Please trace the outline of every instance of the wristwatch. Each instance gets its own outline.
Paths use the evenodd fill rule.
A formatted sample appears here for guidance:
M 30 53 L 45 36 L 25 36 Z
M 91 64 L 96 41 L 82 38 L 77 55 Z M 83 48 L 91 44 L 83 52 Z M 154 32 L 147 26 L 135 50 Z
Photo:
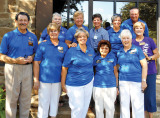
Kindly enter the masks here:
M 146 82 L 146 79 L 143 78 L 142 81 L 145 82 Z
M 149 61 L 153 60 L 152 59 L 152 57 L 149 57 Z

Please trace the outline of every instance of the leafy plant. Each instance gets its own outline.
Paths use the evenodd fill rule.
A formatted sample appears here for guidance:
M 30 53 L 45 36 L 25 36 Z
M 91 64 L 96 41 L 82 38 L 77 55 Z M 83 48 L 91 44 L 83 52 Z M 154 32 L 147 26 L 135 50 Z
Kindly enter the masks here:
M 6 93 L 4 87 L 4 85 L 0 85 L 0 116 L 1 118 L 5 118 L 5 99 Z

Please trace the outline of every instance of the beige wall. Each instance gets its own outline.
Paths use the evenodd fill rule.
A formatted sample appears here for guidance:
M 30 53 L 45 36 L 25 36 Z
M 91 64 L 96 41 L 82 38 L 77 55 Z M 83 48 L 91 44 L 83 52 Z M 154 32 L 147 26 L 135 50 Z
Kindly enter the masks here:
M 36 2 L 38 0 L 0 0 L 0 42 L 1 42 L 3 35 L 8 32 L 16 28 L 14 21 L 15 20 L 15 16 L 18 12 L 23 11 L 27 12 L 30 15 L 31 19 L 30 24 L 28 28 L 31 31 L 35 32 L 35 18 Z

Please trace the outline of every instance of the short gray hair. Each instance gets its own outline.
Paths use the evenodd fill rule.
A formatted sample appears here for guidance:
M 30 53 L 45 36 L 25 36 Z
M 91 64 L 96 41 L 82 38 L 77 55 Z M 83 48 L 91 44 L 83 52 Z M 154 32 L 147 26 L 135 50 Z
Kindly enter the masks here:
M 89 35 L 88 31 L 87 31 L 82 27 L 81 27 L 77 29 L 75 35 L 73 36 L 77 39 L 79 34 L 83 32 L 84 33 L 85 33 L 88 39 Z
M 53 20 L 55 16 L 61 17 L 61 15 L 59 13 L 55 12 L 54 14 L 53 12 L 52 19 Z
M 130 31 L 131 30 L 126 29 L 122 30 L 122 31 L 119 36 L 121 39 L 122 41 L 122 37 L 127 36 L 131 39 L 132 39 L 132 35 Z
M 122 22 L 122 16 L 119 14 L 114 14 L 111 18 L 112 23 L 115 19 L 115 18 L 120 17 L 120 18 Z

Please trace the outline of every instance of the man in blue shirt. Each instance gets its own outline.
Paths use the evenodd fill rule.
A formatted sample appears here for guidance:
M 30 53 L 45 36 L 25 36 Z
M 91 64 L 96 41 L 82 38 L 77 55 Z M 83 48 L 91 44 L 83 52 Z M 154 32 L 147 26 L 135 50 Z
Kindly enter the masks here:
M 62 19 L 60 14 L 58 13 L 54 13 L 52 19 L 52 23 L 57 23 L 58 24 L 60 28 L 60 32 L 59 37 L 58 36 L 59 41 L 65 42 L 65 40 L 67 29 L 61 26 L 62 22 Z M 45 40 L 49 40 L 49 36 L 47 32 L 47 28 L 46 27 L 43 31 L 39 40 L 39 43 Z
M 129 29 L 132 35 L 132 39 L 135 39 L 136 38 L 136 34 L 134 33 L 133 26 L 135 23 L 139 21 L 144 23 L 145 24 L 145 28 L 144 35 L 145 37 L 149 37 L 149 33 L 147 24 L 142 20 L 139 18 L 139 9 L 137 8 L 132 8 L 130 11 L 130 19 L 125 20 L 122 24 L 121 27 L 124 29 Z
M 27 27 L 29 23 L 30 18 L 28 14 L 24 12 L 21 12 L 16 15 L 15 20 L 15 21 L 18 26 L 18 28 L 10 32 L 6 33 L 3 37 L 0 48 L 0 60 L 4 62 L 5 62 L 5 77 L 6 97 L 6 109 L 5 107 L 6 113 L 6 118 L 16 118 L 17 104 L 18 99 L 19 101 L 19 117 L 22 118 L 28 118 L 29 114 L 31 96 L 32 84 L 32 64 L 33 58 L 37 48 L 38 44 L 36 35 L 35 35 L 27 30 Z

